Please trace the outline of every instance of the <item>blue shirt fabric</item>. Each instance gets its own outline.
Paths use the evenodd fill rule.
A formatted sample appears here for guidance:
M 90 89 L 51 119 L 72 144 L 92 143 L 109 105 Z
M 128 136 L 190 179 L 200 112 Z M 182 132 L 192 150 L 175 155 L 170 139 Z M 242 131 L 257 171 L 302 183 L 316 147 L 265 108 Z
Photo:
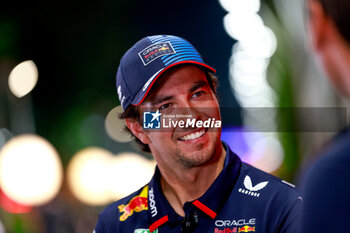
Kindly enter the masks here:
M 350 133 L 349 129 L 339 135 L 328 145 L 326 150 L 320 155 L 320 159 L 313 164 L 307 173 L 303 182 L 304 204 L 302 216 L 302 222 L 301 233 L 343 232 L 342 233 L 350 232 L 350 187 L 348 183 L 350 179 Z
M 162 192 L 160 185 L 160 173 L 158 168 L 149 184 L 132 194 L 108 206 L 100 215 L 95 229 L 95 233 L 131 233 L 158 232 L 162 233 L 185 232 L 204 233 L 202 232 L 221 233 L 252 232 L 278 233 L 283 232 L 288 233 L 297 232 L 299 211 L 301 211 L 301 200 L 299 191 L 286 182 L 280 179 L 242 162 L 237 155 L 232 152 L 228 146 L 224 144 L 227 151 L 223 170 L 203 196 L 196 200 L 184 204 L 185 217 L 179 216 L 172 208 Z

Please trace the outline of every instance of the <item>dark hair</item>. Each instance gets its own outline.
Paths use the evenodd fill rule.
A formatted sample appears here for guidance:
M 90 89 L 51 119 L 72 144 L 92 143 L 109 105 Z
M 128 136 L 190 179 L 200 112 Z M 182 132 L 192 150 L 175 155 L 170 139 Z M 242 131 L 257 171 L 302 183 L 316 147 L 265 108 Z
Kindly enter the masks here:
M 120 114 L 119 118 L 122 119 L 131 118 L 137 120 L 141 125 L 139 106 L 131 105 L 127 107 L 127 108 L 124 112 Z M 216 76 L 210 73 L 206 72 L 205 71 L 207 79 L 212 91 L 213 91 L 217 98 L 217 93 L 218 81 Z M 134 136 L 135 140 L 140 147 L 140 149 L 144 152 L 151 152 L 149 147 L 148 145 L 141 142 L 138 138 Z M 133 134 L 132 133 L 128 127 L 125 127 L 124 131 L 125 130 L 131 134 Z
M 340 33 L 344 38 L 346 41 L 350 43 L 350 13 L 349 15 L 350 9 L 350 1 L 348 0 L 318 0 L 321 4 L 326 14 L 330 16 L 338 29 Z

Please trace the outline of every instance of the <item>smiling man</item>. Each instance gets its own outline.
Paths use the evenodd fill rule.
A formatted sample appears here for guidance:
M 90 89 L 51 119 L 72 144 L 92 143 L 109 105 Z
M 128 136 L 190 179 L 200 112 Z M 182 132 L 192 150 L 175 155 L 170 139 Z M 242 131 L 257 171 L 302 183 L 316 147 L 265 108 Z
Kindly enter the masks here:
M 297 218 L 301 204 L 299 192 L 286 182 L 242 162 L 221 139 L 221 121 L 220 110 L 216 94 L 217 81 L 213 74 L 216 70 L 205 64 L 197 50 L 186 40 L 176 36 L 160 35 L 146 37 L 139 41 L 125 53 L 121 60 L 117 74 L 117 89 L 120 102 L 124 110 L 122 116 L 128 128 L 144 151 L 151 152 L 157 163 L 155 174 L 149 183 L 136 192 L 110 205 L 101 213 L 95 229 L 95 233 L 156 232 L 210 232 L 219 233 L 252 232 L 295 232 L 298 224 Z M 167 126 L 164 122 L 171 122 Z

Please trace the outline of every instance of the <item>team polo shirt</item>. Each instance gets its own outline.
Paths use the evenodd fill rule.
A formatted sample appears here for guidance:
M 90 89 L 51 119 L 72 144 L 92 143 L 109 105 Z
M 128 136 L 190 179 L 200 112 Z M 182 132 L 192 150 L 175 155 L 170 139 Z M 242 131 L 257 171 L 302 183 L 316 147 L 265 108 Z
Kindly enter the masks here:
M 183 207 L 186 217 L 179 216 L 170 205 L 163 193 L 160 184 L 161 173 L 157 167 L 151 182 L 136 192 L 108 206 L 100 215 L 95 229 L 95 233 L 165 233 L 186 232 L 201 233 L 205 232 L 216 233 L 231 233 L 246 232 L 269 233 L 293 233 L 297 231 L 299 221 L 298 217 L 301 210 L 301 201 L 300 192 L 292 185 L 276 177 L 255 168 L 241 161 L 237 155 L 232 152 L 228 146 L 224 143 L 227 152 L 225 158 L 224 167 L 222 171 L 204 195 L 197 199 L 190 202 L 186 202 Z

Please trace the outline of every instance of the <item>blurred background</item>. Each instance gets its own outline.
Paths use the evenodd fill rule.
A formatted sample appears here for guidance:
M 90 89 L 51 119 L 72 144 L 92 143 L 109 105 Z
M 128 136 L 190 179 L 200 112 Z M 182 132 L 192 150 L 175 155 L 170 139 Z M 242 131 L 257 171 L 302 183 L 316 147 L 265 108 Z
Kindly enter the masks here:
M 73 233 L 92 232 L 100 211 L 108 204 L 136 190 L 147 182 L 152 176 L 155 164 L 151 155 L 140 152 L 128 135 L 122 132 L 122 124 L 116 119 L 120 109 L 115 86 L 115 76 L 120 58 L 127 49 L 144 36 L 160 34 L 173 34 L 189 40 L 201 53 L 206 63 L 216 68 L 219 81 L 219 97 L 222 108 L 223 128 L 222 140 L 227 142 L 244 161 L 293 183 L 298 183 L 303 171 L 317 156 L 317 151 L 339 130 L 347 124 L 347 103 L 337 95 L 311 55 L 307 39 L 307 28 L 304 21 L 307 14 L 302 1 L 276 0 L 203 0 L 151 1 L 101 0 L 97 2 L 76 1 L 72 2 L 58 1 L 45 2 L 33 1 L 5 3 L 0 10 L 0 233 Z

